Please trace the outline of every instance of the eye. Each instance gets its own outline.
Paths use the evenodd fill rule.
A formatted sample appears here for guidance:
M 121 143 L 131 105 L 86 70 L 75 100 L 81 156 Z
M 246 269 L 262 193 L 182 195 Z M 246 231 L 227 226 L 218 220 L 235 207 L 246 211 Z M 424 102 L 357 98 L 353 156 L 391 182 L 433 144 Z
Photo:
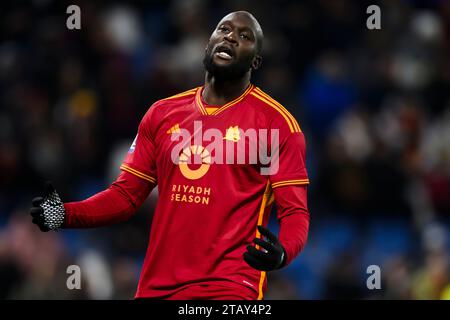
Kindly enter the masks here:
M 229 28 L 225 26 L 220 26 L 218 29 L 219 31 L 226 32 L 230 29 Z
M 243 33 L 245 34 L 241 34 L 240 37 L 246 40 L 250 40 L 250 38 L 247 34 Z

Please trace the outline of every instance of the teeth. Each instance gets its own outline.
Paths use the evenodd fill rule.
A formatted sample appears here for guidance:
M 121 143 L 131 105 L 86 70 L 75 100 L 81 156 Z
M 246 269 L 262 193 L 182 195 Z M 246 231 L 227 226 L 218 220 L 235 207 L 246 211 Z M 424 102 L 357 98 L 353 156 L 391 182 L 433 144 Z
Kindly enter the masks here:
M 222 58 L 227 59 L 231 59 L 231 57 L 228 53 L 224 52 L 219 52 L 218 55 L 219 56 Z

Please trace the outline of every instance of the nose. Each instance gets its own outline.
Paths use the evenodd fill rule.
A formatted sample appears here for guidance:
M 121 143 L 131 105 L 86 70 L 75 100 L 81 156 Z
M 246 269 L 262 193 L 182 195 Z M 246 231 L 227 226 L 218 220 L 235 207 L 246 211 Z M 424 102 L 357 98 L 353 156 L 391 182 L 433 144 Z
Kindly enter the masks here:
M 237 43 L 236 36 L 234 31 L 231 31 L 229 32 L 224 35 L 224 39 L 233 44 L 236 44 Z

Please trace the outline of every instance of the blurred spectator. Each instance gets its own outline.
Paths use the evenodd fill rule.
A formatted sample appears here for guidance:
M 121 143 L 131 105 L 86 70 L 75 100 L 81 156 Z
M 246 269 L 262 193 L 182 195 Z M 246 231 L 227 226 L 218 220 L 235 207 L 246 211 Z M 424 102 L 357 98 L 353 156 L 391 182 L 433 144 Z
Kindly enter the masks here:
M 382 296 L 382 298 L 386 299 L 395 300 L 407 300 L 413 298 L 412 293 L 412 277 L 410 267 L 408 260 L 404 257 L 395 257 L 387 262 L 384 267 L 383 270 L 384 277 L 383 282 L 384 286 L 386 287 Z
M 440 299 L 450 282 L 449 275 L 449 271 L 448 256 L 446 252 L 439 251 L 437 252 L 429 252 L 426 257 L 425 264 L 422 269 L 418 270 L 413 283 L 413 294 L 414 298 L 423 300 L 426 299 Z
M 336 257 L 328 269 L 325 279 L 326 286 L 325 293 L 323 298 L 328 299 L 360 299 L 365 297 L 366 289 L 359 276 L 357 261 L 356 257 L 351 253 L 345 253 Z
M 122 4 L 81 1 L 82 30 L 70 31 L 65 28 L 67 2 L 49 1 L 2 3 L 0 44 L 0 298 L 15 299 L 132 299 L 135 290 L 158 193 L 154 191 L 139 212 L 127 223 L 99 230 L 40 233 L 31 222 L 27 212 L 32 196 L 41 192 L 43 180 L 53 180 L 65 201 L 81 200 L 107 187 L 118 174 L 118 167 L 135 135 L 139 121 L 154 101 L 203 84 L 202 59 L 205 44 L 219 17 L 231 10 L 247 10 L 255 14 L 264 29 L 263 68 L 255 73 L 254 83 L 263 88 L 295 115 L 306 135 L 310 177 L 311 232 L 306 250 L 288 269 L 274 273 L 267 299 L 325 298 L 450 299 L 450 285 L 448 264 L 450 219 L 450 1 L 381 1 L 382 29 L 371 31 L 365 27 L 367 1 L 330 0 L 282 1 L 255 0 L 239 1 L 157 1 Z M 364 276 L 368 254 L 382 269 L 382 290 L 375 292 L 366 289 Z M 67 265 L 80 264 L 84 272 L 82 290 L 69 290 L 65 287 Z M 374 235 L 369 232 L 380 226 L 390 230 Z M 377 240 L 390 232 L 390 239 Z M 395 253 L 380 252 L 395 247 Z M 407 248 L 416 248 L 412 256 Z M 330 225 L 325 218 L 334 217 Z

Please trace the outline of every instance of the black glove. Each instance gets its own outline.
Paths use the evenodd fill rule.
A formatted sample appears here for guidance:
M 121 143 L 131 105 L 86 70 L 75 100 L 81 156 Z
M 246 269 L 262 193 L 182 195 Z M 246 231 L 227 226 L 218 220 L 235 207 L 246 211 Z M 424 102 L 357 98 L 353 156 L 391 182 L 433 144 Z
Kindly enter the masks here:
M 30 209 L 30 213 L 33 218 L 32 222 L 37 225 L 38 225 L 41 231 L 46 232 L 50 230 L 57 230 L 63 225 L 65 217 L 65 209 L 63 204 L 58 194 L 50 182 L 47 182 L 45 186 L 45 192 L 44 197 L 37 197 L 32 200 L 32 208 Z
M 247 246 L 247 250 L 244 254 L 244 260 L 252 267 L 258 270 L 265 271 L 270 271 L 278 269 L 284 266 L 286 262 L 286 255 L 285 251 L 283 247 L 276 236 L 267 229 L 261 226 L 258 226 L 258 229 L 262 236 L 266 237 L 266 240 L 255 238 L 253 241 L 255 244 L 260 246 L 263 250 L 258 250 L 255 246 L 249 245 Z

